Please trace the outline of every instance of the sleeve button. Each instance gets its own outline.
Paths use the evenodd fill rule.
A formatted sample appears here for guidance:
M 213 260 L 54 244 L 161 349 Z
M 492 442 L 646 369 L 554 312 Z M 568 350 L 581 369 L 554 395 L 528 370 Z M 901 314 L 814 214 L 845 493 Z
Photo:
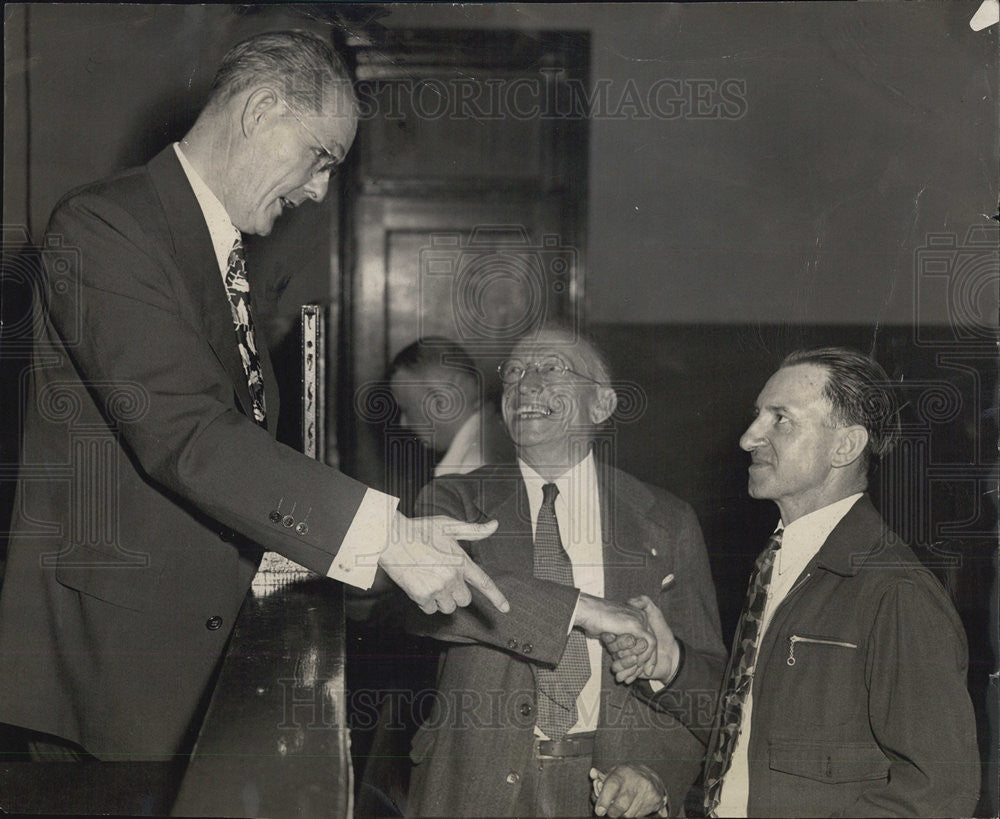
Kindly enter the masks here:
M 276 523 L 280 523 L 282 518 L 280 511 L 275 510 L 270 512 L 268 517 L 271 522 Z
M 304 522 L 301 522 L 296 525 L 295 530 L 299 535 L 304 535 L 308 534 L 309 530 L 308 524 Z
M 522 648 L 522 653 L 526 655 L 530 654 L 533 649 L 532 643 L 525 643 Z
M 518 647 L 518 641 L 512 638 L 508 640 L 507 644 L 507 648 L 515 651 Z
M 286 515 L 281 521 L 283 526 L 287 528 L 291 528 L 294 523 L 294 518 L 290 515 Z
M 516 784 L 519 780 L 519 776 L 518 772 L 510 771 L 506 777 L 506 783 L 511 785 Z

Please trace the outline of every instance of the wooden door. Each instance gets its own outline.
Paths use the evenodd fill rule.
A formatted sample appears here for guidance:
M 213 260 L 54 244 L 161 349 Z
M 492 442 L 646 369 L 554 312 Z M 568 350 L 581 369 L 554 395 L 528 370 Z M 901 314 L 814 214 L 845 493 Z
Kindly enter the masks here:
M 554 318 L 579 325 L 585 262 L 587 123 L 577 97 L 587 78 L 588 36 L 562 33 L 450 32 L 400 32 L 352 44 L 363 110 L 344 210 L 343 306 L 338 385 L 339 451 L 342 468 L 372 486 L 394 490 L 399 464 L 386 468 L 386 448 L 393 447 L 385 369 L 397 351 L 422 335 L 441 335 L 460 341 L 481 366 L 484 391 L 495 385 L 495 367 L 515 338 Z

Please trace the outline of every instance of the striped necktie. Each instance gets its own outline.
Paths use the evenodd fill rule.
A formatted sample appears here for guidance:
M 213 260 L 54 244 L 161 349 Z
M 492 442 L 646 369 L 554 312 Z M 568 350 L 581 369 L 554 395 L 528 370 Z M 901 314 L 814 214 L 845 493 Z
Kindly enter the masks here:
M 729 674 L 719 705 L 720 716 L 714 744 L 707 754 L 705 769 L 705 816 L 713 817 L 718 806 L 724 778 L 731 764 L 733 751 L 740 732 L 743 706 L 751 689 L 760 636 L 761 624 L 774 562 L 782 539 L 782 529 L 771 535 L 768 545 L 758 558 L 749 582 L 747 600 L 737 628 Z
M 232 312 L 239 352 L 247 379 L 254 419 L 259 425 L 264 426 L 266 418 L 263 378 L 254 329 L 248 280 L 246 274 L 245 256 L 241 238 L 238 236 L 228 258 L 228 266 L 225 282 Z
M 537 699 L 537 726 L 550 740 L 561 740 L 578 720 L 577 699 L 589 678 L 591 671 L 586 639 L 580 630 L 571 629 L 562 657 L 554 669 L 535 667 Z M 543 501 L 537 518 L 534 553 L 534 573 L 537 578 L 573 586 L 573 573 L 571 561 L 562 544 L 554 504 L 559 488 L 553 483 L 543 485 Z

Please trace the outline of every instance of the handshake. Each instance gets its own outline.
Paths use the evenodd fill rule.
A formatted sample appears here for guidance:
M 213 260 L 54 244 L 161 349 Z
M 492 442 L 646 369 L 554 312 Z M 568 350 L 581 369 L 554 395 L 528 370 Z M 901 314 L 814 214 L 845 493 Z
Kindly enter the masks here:
M 633 598 L 624 604 L 581 593 L 573 625 L 592 637 L 600 639 L 613 658 L 611 667 L 618 682 L 628 684 L 639 678 L 668 682 L 676 672 L 680 657 L 679 644 L 657 605 L 646 595 Z

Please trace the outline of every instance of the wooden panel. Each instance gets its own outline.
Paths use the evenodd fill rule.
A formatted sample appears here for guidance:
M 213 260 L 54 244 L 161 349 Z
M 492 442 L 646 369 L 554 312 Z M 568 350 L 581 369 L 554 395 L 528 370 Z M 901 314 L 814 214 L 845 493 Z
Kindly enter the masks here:
M 560 318 L 577 325 L 582 315 L 579 303 L 581 252 L 564 238 L 567 220 L 559 197 L 387 197 L 366 195 L 359 198 L 354 309 L 356 318 L 350 359 L 353 383 L 343 386 L 342 402 L 350 394 L 355 424 L 339 443 L 355 477 L 380 489 L 388 488 L 383 456 L 387 440 L 385 426 L 393 410 L 383 376 L 393 354 L 422 335 L 442 335 L 462 342 L 487 378 L 494 378 L 495 367 L 517 336 L 537 328 L 546 319 Z
M 370 93 L 370 104 L 386 117 L 385 127 L 366 127 L 364 122 L 359 130 L 359 144 L 365 178 L 372 181 L 405 180 L 419 183 L 436 178 L 452 182 L 473 178 L 489 180 L 539 181 L 548 169 L 544 167 L 552 123 L 537 117 L 511 117 L 505 107 L 515 103 L 516 90 L 523 89 L 525 107 L 543 78 L 512 72 L 489 75 L 456 70 L 445 76 L 372 80 L 361 93 Z M 483 99 L 484 95 L 498 96 L 500 100 Z M 490 157 L 489 165 L 483 163 L 483 157 Z
M 443 335 L 464 343 L 485 373 L 491 373 L 516 336 L 549 317 L 580 319 L 584 270 L 588 123 L 585 117 L 569 115 L 572 88 L 587 85 L 589 35 L 560 32 L 450 31 L 372 31 L 348 39 L 356 64 L 362 113 L 345 202 L 346 235 L 343 327 L 338 386 L 339 450 L 345 472 L 380 489 L 393 482 L 384 461 L 393 406 L 383 374 L 394 354 L 423 334 Z
M 203 728 L 172 813 L 179 816 L 268 816 L 272 817 L 349 816 L 351 787 L 343 705 L 343 617 L 342 590 L 333 581 L 317 578 L 288 585 L 266 597 L 250 596 L 240 614 Z

